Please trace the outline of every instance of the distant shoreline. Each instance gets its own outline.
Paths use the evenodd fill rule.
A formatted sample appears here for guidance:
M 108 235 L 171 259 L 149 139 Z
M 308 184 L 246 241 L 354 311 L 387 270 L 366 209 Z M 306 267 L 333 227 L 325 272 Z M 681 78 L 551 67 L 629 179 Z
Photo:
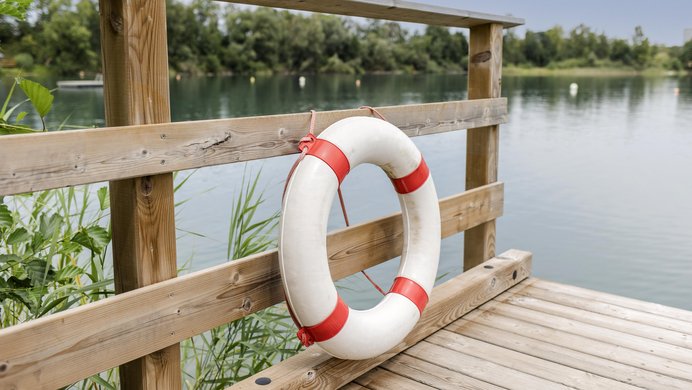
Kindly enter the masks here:
M 519 67 L 518 66 L 504 66 L 502 71 L 504 76 L 590 76 L 594 77 L 599 76 L 609 77 L 616 76 L 686 76 L 688 73 L 684 71 L 671 71 L 663 69 L 651 68 L 640 70 L 629 68 L 599 67 L 581 67 L 563 68 Z
M 559 77 L 570 76 L 593 77 L 626 77 L 637 76 L 660 77 L 684 77 L 692 74 L 685 71 L 673 71 L 657 68 L 649 68 L 642 70 L 637 70 L 630 68 L 608 67 L 581 67 L 559 68 L 537 67 L 520 67 L 513 65 L 503 66 L 502 72 L 503 76 L 526 76 L 533 77 L 554 76 Z M 255 76 L 260 77 L 276 75 L 325 75 L 329 74 L 338 75 L 350 75 L 356 78 L 366 75 L 427 74 L 447 75 L 456 74 L 463 74 L 467 72 L 429 72 L 377 71 L 359 74 L 337 73 L 312 73 L 308 72 L 302 73 L 280 73 L 256 74 Z M 45 67 L 37 66 L 31 71 L 23 71 L 17 68 L 0 68 L 0 77 L 14 77 L 18 76 L 43 78 L 48 77 L 57 77 Z M 195 77 L 254 76 L 251 74 L 233 74 L 229 72 L 224 72 L 213 75 L 201 75 L 179 74 L 185 78 Z M 171 69 L 169 74 L 172 79 L 176 77 L 177 73 Z

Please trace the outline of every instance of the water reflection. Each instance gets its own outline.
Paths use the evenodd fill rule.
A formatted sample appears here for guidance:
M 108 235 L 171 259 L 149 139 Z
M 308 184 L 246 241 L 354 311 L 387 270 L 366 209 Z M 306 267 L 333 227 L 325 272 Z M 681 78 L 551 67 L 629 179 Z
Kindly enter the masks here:
M 692 283 L 692 188 L 689 169 L 692 165 L 692 78 L 600 77 L 504 77 L 503 95 L 509 97 L 510 123 L 501 127 L 500 176 L 506 183 L 505 216 L 498 222 L 498 251 L 514 247 L 534 251 L 534 272 L 536 276 L 691 309 Z M 362 75 L 360 89 L 355 84 L 356 76 L 306 76 L 306 88 L 299 88 L 297 76 L 257 77 L 254 85 L 247 77 L 195 78 L 171 82 L 172 117 L 174 121 L 349 108 L 367 104 L 375 106 L 462 99 L 466 97 L 466 77 L 462 75 Z M 178 210 L 179 228 L 203 234 L 204 238 L 180 232 L 179 249 L 181 264 L 191 258 L 195 269 L 224 261 L 230 201 L 246 166 L 238 164 L 201 169 L 176 195 L 178 200 L 191 199 Z M 415 139 L 432 171 L 441 197 L 463 191 L 465 132 L 456 132 Z M 357 168 L 343 185 L 352 220 L 362 221 L 398 210 L 397 198 L 379 170 L 369 167 Z M 97 90 L 57 91 L 55 107 L 47 119 L 53 128 L 69 116 L 70 124 L 103 125 L 102 91 Z M 264 168 L 261 186 L 266 186 L 267 208 L 262 213 L 274 212 L 280 205 L 282 183 L 294 157 L 289 156 L 246 164 L 253 172 Z M 461 270 L 461 238 L 444 239 L 440 272 L 450 276 Z M 350 303 L 364 308 L 379 296 L 361 279 L 344 282 L 356 290 L 348 293 Z M 390 262 L 371 272 L 376 281 L 387 287 L 397 265 Z M 342 225 L 339 212 L 334 206 L 330 222 L 331 229 Z M 577 96 L 570 96 L 569 85 L 574 82 L 579 85 Z

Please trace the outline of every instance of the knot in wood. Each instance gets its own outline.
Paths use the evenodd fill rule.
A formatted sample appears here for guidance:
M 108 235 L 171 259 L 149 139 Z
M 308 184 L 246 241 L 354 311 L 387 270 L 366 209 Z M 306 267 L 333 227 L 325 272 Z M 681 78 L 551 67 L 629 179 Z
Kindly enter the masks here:
M 153 182 L 151 176 L 141 177 L 141 186 L 143 195 L 148 196 L 152 193 L 153 189 Z
M 8 371 L 9 367 L 9 363 L 5 362 L 1 362 L 0 365 L 0 375 L 3 375 Z
M 471 62 L 476 64 L 481 63 L 483 63 L 489 61 L 492 57 L 492 53 L 489 51 L 483 51 L 472 56 L 471 61 Z
M 119 15 L 113 11 L 112 11 L 109 18 L 111 27 L 116 34 L 122 34 L 124 25 L 123 19 L 121 15 Z
M 251 311 L 252 303 L 250 298 L 245 298 L 243 301 L 242 305 L 242 309 L 247 312 Z

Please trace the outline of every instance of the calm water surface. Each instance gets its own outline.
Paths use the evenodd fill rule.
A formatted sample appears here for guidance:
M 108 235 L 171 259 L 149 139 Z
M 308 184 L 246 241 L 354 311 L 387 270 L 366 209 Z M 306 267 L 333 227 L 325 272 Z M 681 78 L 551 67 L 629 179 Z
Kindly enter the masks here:
M 498 253 L 513 247 L 534 252 L 533 275 L 544 278 L 692 310 L 692 79 L 624 77 L 620 78 L 504 77 L 503 94 L 509 98 L 510 123 L 501 127 L 500 179 L 506 183 L 506 214 L 498 222 Z M 299 89 L 296 76 L 258 78 L 254 86 L 244 77 L 186 79 L 171 83 L 173 121 L 359 107 L 364 104 L 376 106 L 462 99 L 466 98 L 466 76 L 373 76 L 363 76 L 361 88 L 355 88 L 355 77 L 341 76 L 308 77 L 306 89 Z M 228 224 L 231 202 L 244 172 L 262 172 L 261 181 L 267 200 L 264 216 L 279 209 L 283 182 L 295 155 L 247 163 L 198 169 L 175 196 L 188 201 L 178 208 L 179 264 L 199 269 L 225 261 Z M 344 182 L 344 193 L 352 222 L 363 221 L 399 210 L 396 196 L 384 174 L 374 167 L 365 166 L 356 168 Z M 440 198 L 463 191 L 464 175 L 465 131 L 415 138 L 432 171 Z M 103 126 L 102 91 L 57 91 L 56 106 L 49 118 L 54 127 L 69 115 L 71 124 Z M 380 298 L 360 275 L 338 283 L 352 305 L 364 309 Z M 458 235 L 444 240 L 440 269 L 441 281 L 461 272 L 462 237 Z M 399 264 L 390 262 L 372 269 L 371 276 L 387 288 Z M 343 227 L 339 209 L 332 207 L 331 228 Z M 578 96 L 569 96 L 569 83 L 579 83 Z

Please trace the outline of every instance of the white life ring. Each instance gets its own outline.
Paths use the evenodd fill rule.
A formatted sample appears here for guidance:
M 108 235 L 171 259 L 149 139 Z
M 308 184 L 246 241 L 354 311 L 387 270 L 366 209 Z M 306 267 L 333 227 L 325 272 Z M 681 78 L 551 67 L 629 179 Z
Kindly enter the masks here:
M 300 330 L 298 336 L 305 345 L 315 342 L 329 354 L 342 359 L 364 359 L 378 356 L 401 342 L 417 322 L 427 302 L 436 278 L 440 248 L 440 218 L 438 200 L 433 180 L 419 150 L 401 130 L 386 121 L 370 117 L 351 117 L 334 123 L 321 133 L 289 179 L 283 201 L 279 247 L 280 268 L 288 306 Z M 368 310 L 353 310 L 341 300 L 332 281 L 327 258 L 326 235 L 329 212 L 339 185 L 350 169 L 362 163 L 371 163 L 380 166 L 392 180 L 400 201 L 404 223 L 403 250 L 398 274 L 389 293 L 373 308 Z

